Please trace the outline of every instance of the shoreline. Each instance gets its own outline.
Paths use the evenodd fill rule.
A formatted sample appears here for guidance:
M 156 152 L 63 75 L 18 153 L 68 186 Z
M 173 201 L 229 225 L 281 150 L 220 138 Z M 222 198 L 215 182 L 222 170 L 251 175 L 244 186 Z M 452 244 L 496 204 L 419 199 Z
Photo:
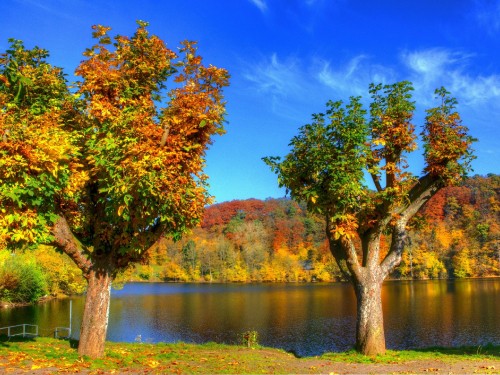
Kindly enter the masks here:
M 146 374 L 182 373 L 205 374 L 233 373 L 238 374 L 314 374 L 318 373 L 327 374 L 387 374 L 430 373 L 436 374 L 479 373 L 487 374 L 497 373 L 500 369 L 500 345 L 476 346 L 456 348 L 432 348 L 400 351 L 388 350 L 384 356 L 368 357 L 352 351 L 335 353 L 327 353 L 317 356 L 297 358 L 292 354 L 279 349 L 257 346 L 250 348 L 240 345 L 230 345 L 210 343 L 200 344 L 172 343 L 174 344 L 124 343 L 106 342 L 105 357 L 95 360 L 78 356 L 75 342 L 45 338 L 7 342 L 0 345 L 0 372 L 15 374 L 27 373 L 34 374 L 42 374 L 64 372 L 87 374 Z
M 58 299 L 62 300 L 63 299 L 69 298 L 72 296 L 62 294 L 61 295 L 53 296 L 45 296 L 34 302 L 16 302 L 0 301 L 0 309 L 5 309 L 21 307 L 30 306 L 38 304 L 46 303 L 47 302 Z
M 303 285 L 308 284 L 348 284 L 348 281 L 323 281 L 319 282 L 315 281 L 298 281 L 280 282 L 258 281 L 236 282 L 208 281 L 191 281 L 187 282 L 173 281 L 134 280 L 133 281 L 119 282 L 117 288 L 112 287 L 117 290 L 123 289 L 124 285 L 133 283 L 142 284 L 183 284 L 206 285 L 224 285 L 228 284 L 237 285 L 243 285 L 260 284 L 265 285 L 280 284 L 284 284 L 288 285 L 297 284 Z M 0 301 L 0 309 L 5 309 L 29 306 L 44 303 L 53 300 L 61 300 L 77 296 L 82 296 L 86 293 L 79 295 L 67 295 L 61 294 L 54 296 L 43 296 L 40 300 L 33 302 L 16 302 Z M 487 280 L 492 279 L 500 279 L 500 276 L 486 276 L 484 277 L 452 278 L 418 279 L 387 279 L 383 282 L 417 282 L 440 281 L 480 280 L 481 279 Z
M 260 281 L 256 280 L 252 281 L 206 281 L 202 280 L 196 281 L 184 281 L 162 280 L 145 280 L 140 279 L 136 280 L 129 280 L 125 282 L 120 281 L 119 285 L 125 285 L 129 283 L 142 283 L 146 284 L 151 283 L 180 284 L 257 284 L 325 284 L 348 283 L 350 282 L 346 280 L 324 281 L 307 281 L 303 280 L 295 281 Z M 410 281 L 414 281 L 418 282 L 423 281 L 440 281 L 447 280 L 451 281 L 485 279 L 496 279 L 500 278 L 500 275 L 489 275 L 487 276 L 482 276 L 458 278 L 424 278 L 420 279 L 402 278 L 386 278 L 383 282 L 389 281 L 393 282 L 402 281 L 406 282 Z

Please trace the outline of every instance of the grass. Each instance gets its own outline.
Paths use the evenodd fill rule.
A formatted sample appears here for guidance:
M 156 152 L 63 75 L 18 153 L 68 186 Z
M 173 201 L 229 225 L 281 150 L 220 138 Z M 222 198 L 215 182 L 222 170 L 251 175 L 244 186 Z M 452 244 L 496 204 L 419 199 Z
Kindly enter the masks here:
M 451 363 L 459 361 L 471 363 L 484 374 L 500 370 L 500 346 L 494 346 L 454 348 L 431 348 L 419 350 L 389 351 L 383 356 L 367 357 L 353 351 L 338 353 L 328 353 L 318 357 L 296 358 L 291 354 L 278 349 L 259 347 L 253 349 L 243 346 L 216 344 L 217 343 L 196 344 L 174 343 L 176 344 L 119 343 L 107 342 L 105 357 L 95 360 L 78 356 L 75 342 L 40 337 L 35 339 L 22 339 L 0 342 L 0 373 L 24 372 L 57 373 L 111 374 L 116 373 L 198 373 L 332 373 L 331 368 L 337 370 L 343 366 L 357 364 L 366 365 L 389 366 L 393 364 L 410 363 L 421 361 L 447 362 Z M 489 365 L 483 365 L 487 360 Z
M 364 363 L 398 363 L 418 360 L 422 361 L 427 360 L 439 360 L 443 361 L 464 360 L 469 360 L 500 359 L 500 347 L 489 344 L 485 346 L 470 346 L 453 348 L 431 347 L 422 349 L 406 350 L 387 350 L 385 354 L 372 357 L 368 357 L 353 351 L 338 353 L 325 353 L 322 358 L 331 360 L 335 362 Z

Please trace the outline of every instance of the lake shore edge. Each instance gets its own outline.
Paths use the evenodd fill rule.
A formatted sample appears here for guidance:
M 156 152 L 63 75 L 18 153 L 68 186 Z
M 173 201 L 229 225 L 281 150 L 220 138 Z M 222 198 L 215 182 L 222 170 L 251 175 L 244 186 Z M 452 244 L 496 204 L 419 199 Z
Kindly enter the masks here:
M 326 353 L 320 356 L 298 358 L 292 354 L 280 349 L 259 346 L 251 348 L 240 345 L 232 345 L 211 343 L 199 344 L 175 343 L 124 343 L 106 342 L 106 352 L 104 358 L 93 361 L 85 357 L 79 357 L 76 350 L 77 342 L 60 340 L 49 338 L 37 338 L 30 340 L 4 341 L 0 342 L 0 372 L 42 374 L 61 372 L 77 372 L 85 374 L 104 374 L 127 373 L 131 374 L 190 373 L 231 373 L 240 374 L 263 373 L 275 374 L 296 373 L 358 374 L 369 373 L 379 374 L 388 373 L 425 373 L 430 372 L 435 374 L 464 373 L 498 373 L 500 369 L 500 345 L 492 345 L 455 348 L 432 348 L 409 350 L 388 350 L 384 356 L 366 357 L 353 351 L 334 353 Z
M 231 282 L 209 281 L 191 281 L 187 282 L 179 281 L 136 280 L 132 280 L 124 283 L 120 282 L 116 287 L 112 286 L 113 290 L 119 290 L 128 284 L 168 284 L 207 285 L 248 285 L 252 284 L 259 285 L 259 284 L 266 285 L 291 285 L 314 284 L 329 284 L 333 285 L 338 284 L 349 284 L 349 281 L 340 280 L 334 281 L 323 281 L 319 282 L 313 281 L 293 281 L 285 282 L 281 281 L 277 282 L 261 281 Z M 67 294 L 48 295 L 41 298 L 37 301 L 31 302 L 13 302 L 0 300 L 0 309 L 14 308 L 19 307 L 28 306 L 45 303 L 56 299 L 60 300 L 85 295 L 85 292 L 81 294 L 65 295 Z M 500 276 L 493 276 L 458 278 L 432 278 L 418 279 L 396 278 L 388 278 L 383 282 L 405 282 L 422 282 L 440 280 L 445 280 L 454 281 L 461 280 L 500 279 Z

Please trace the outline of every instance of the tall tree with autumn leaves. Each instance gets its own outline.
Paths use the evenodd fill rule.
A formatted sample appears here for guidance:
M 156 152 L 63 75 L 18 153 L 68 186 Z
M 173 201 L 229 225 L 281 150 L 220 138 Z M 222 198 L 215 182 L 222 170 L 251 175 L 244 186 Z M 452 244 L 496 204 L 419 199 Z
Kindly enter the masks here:
M 432 196 L 443 187 L 458 183 L 466 174 L 473 159 L 471 145 L 474 141 L 455 110 L 456 102 L 443 87 L 436 91 L 439 105 L 428 110 L 422 133 L 426 166 L 421 177 L 418 178 L 408 171 L 407 155 L 417 149 L 415 129 L 412 120 L 415 107 L 411 93 L 413 89 L 411 83 L 404 81 L 389 85 L 370 85 L 371 102 L 369 112 L 363 108 L 360 97 L 354 97 L 345 105 L 340 101 L 328 102 L 326 113 L 314 115 L 312 123 L 302 127 L 290 143 L 291 151 L 282 161 L 278 156 L 263 159 L 278 175 L 279 184 L 289 189 L 293 198 L 307 202 L 309 210 L 323 214 L 326 219 L 326 231 L 332 253 L 345 277 L 351 281 L 357 297 L 357 314 L 356 347 L 362 354 L 373 355 L 385 352 L 385 340 L 382 309 L 381 288 L 383 281 L 400 262 L 405 248 L 409 221 Z M 388 251 L 381 249 L 382 235 L 390 237 Z M 364 176 L 371 176 L 373 188 L 369 188 L 364 180 Z
M 169 49 L 161 39 L 149 33 L 145 22 L 139 21 L 135 35 L 110 37 L 108 27 L 95 26 L 93 34 L 98 43 L 84 52 L 85 58 L 75 71 L 79 78 L 75 92 L 71 92 L 61 70 L 47 63 L 48 52 L 40 48 L 26 49 L 20 41 L 11 41 L 11 47 L 0 58 L 0 246 L 21 247 L 36 243 L 51 244 L 70 256 L 89 281 L 80 337 L 79 353 L 95 358 L 103 355 L 107 327 L 111 283 L 118 273 L 134 263 L 147 261 L 149 248 L 164 234 L 177 238 L 200 222 L 204 207 L 212 200 L 206 190 L 207 177 L 203 172 L 205 152 L 213 135 L 223 133 L 225 106 L 221 90 L 229 83 L 227 70 L 203 65 L 194 42 L 183 42 L 177 53 Z

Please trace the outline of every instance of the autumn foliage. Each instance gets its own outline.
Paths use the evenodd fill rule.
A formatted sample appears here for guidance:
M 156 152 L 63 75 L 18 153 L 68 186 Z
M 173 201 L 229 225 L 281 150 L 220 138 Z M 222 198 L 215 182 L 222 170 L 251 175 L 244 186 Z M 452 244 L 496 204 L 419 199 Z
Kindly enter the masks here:
M 424 174 L 418 177 L 409 170 L 407 155 L 417 149 L 417 136 L 413 122 L 415 103 L 412 99 L 413 86 L 408 80 L 391 84 L 370 84 L 369 89 L 370 96 L 369 111 L 365 110 L 360 97 L 351 97 L 347 103 L 340 101 L 328 101 L 325 113 L 313 114 L 311 124 L 303 125 L 290 143 L 290 152 L 284 157 L 267 157 L 263 159 L 278 176 L 278 184 L 289 189 L 294 199 L 307 201 L 309 211 L 323 214 L 327 224 L 326 233 L 332 253 L 345 278 L 352 282 L 357 298 L 357 315 L 356 348 L 365 355 L 384 354 L 385 348 L 381 292 L 382 283 L 401 261 L 408 239 L 408 223 L 427 201 L 442 188 L 459 183 L 469 170 L 473 155 L 472 144 L 474 140 L 468 133 L 467 127 L 461 124 L 459 115 L 455 110 L 456 100 L 443 88 L 434 91 L 440 104 L 428 110 L 422 134 L 425 163 Z M 365 176 L 371 176 L 374 190 L 365 181 Z M 384 246 L 386 236 L 390 236 L 388 248 Z
M 489 175 L 485 177 L 476 176 L 468 179 L 458 186 L 453 186 L 440 190 L 423 208 L 422 212 L 417 215 L 411 224 L 415 229 L 401 263 L 394 273 L 394 277 L 414 278 L 418 279 L 427 278 L 454 278 L 500 276 L 500 252 L 498 246 L 500 235 L 499 185 L 500 181 L 498 175 Z
M 304 205 L 290 200 L 272 199 L 264 200 L 251 199 L 221 203 L 207 207 L 201 227 L 177 242 L 163 238 L 150 252 L 149 264 L 139 264 L 118 277 L 120 282 L 133 281 L 248 282 L 291 282 L 330 281 L 342 280 L 342 276 L 328 249 L 322 217 L 308 213 Z M 389 276 L 393 279 L 423 279 L 477 277 L 494 277 L 500 275 L 500 253 L 497 248 L 500 237 L 500 178 L 496 175 L 470 177 L 460 185 L 442 189 L 427 203 L 413 221 L 408 246 L 401 263 Z M 30 264 L 36 263 L 43 272 L 47 288 L 43 294 L 68 294 L 81 293 L 84 289 L 84 280 L 79 269 L 73 265 L 69 258 L 50 249 L 43 247 L 34 251 L 28 251 L 23 254 L 23 262 Z M 7 301 L 15 288 L 12 284 L 12 270 L 6 261 L 9 257 L 8 251 L 1 251 L 0 256 L 0 291 L 2 300 Z M 260 231 L 251 237 L 242 235 L 248 229 Z M 387 238 L 383 237 L 381 246 L 386 253 L 388 249 Z M 261 261 L 257 262 L 250 256 L 249 249 L 254 249 L 253 256 Z
M 178 242 L 163 239 L 152 249 L 150 265 L 138 265 L 123 276 L 124 281 L 256 282 L 339 281 L 344 279 L 329 250 L 322 216 L 308 212 L 305 204 L 286 199 L 247 199 L 220 203 L 207 207 L 201 226 Z M 498 276 L 500 272 L 500 255 L 497 244 L 500 237 L 500 189 L 500 179 L 496 175 L 468 177 L 461 185 L 444 188 L 434 195 L 410 224 L 413 229 L 409 235 L 407 248 L 400 265 L 388 276 L 393 279 L 425 279 Z M 381 255 L 385 256 L 389 250 L 390 236 L 381 237 Z
M 109 36 L 110 27 L 93 26 L 96 44 L 84 52 L 85 58 L 76 69 L 77 81 L 75 91 L 71 90 L 61 69 L 54 67 L 47 61 L 48 52 L 40 48 L 26 49 L 20 41 L 12 40 L 10 49 L 0 56 L 0 246 L 14 248 L 49 243 L 64 252 L 73 260 L 88 281 L 87 296 L 79 352 L 94 357 L 102 355 L 105 336 L 110 282 L 133 262 L 147 262 L 148 250 L 163 234 L 176 239 L 200 222 L 205 206 L 212 201 L 206 189 L 207 176 L 203 173 L 205 152 L 214 135 L 223 133 L 225 106 L 221 90 L 228 85 L 228 74 L 226 70 L 203 64 L 194 42 L 184 41 L 175 53 L 158 37 L 149 33 L 145 22 L 138 21 L 138 27 L 133 36 Z

